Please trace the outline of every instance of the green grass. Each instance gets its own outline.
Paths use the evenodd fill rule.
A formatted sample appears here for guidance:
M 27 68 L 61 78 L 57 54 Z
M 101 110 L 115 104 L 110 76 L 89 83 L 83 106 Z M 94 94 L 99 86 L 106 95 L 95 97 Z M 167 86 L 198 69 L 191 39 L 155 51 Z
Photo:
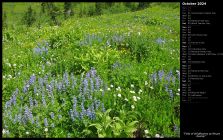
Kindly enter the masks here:
M 32 27 L 28 28 L 22 25 L 7 29 L 3 31 L 3 91 L 2 95 L 3 99 L 3 126 L 4 130 L 9 130 L 9 134 L 5 133 L 2 137 L 153 137 L 157 134 L 166 137 L 179 137 L 179 131 L 174 131 L 174 126 L 180 126 L 179 110 L 180 100 L 178 88 L 180 87 L 178 76 L 176 71 L 180 69 L 180 25 L 179 18 L 180 14 L 179 5 L 177 8 L 175 3 L 161 4 L 153 3 L 151 7 L 141 11 L 81 18 L 76 17 L 63 22 L 61 26 L 54 26 L 44 25 L 40 28 Z M 72 118 L 68 114 L 69 110 L 73 108 L 73 97 L 77 97 L 77 112 L 81 111 L 81 103 L 84 99 L 80 95 L 80 91 L 81 75 L 86 76 L 87 72 L 92 71 L 92 66 L 96 71 L 102 82 L 99 90 L 90 93 L 103 104 L 108 113 L 103 113 L 101 103 L 99 108 L 96 112 L 96 119 L 90 120 L 87 116 L 83 119 L 72 122 Z M 26 104 L 31 109 L 35 120 L 39 117 L 39 128 L 29 120 L 25 124 L 13 121 L 16 115 L 24 112 Z M 40 77 L 44 78 L 47 73 L 49 76 L 43 91 L 46 99 L 47 107 L 42 102 L 42 96 L 41 87 L 38 81 Z M 41 47 L 45 45 L 44 41 L 47 41 L 48 54 L 38 55 L 34 53 L 34 48 L 37 48 L 38 42 Z M 35 83 L 31 85 L 27 93 L 23 93 L 23 87 L 33 73 L 36 77 Z M 20 90 L 16 96 L 16 106 L 13 105 L 9 108 L 5 108 L 6 102 L 10 100 L 17 87 Z M 56 89 L 59 83 L 66 79 L 65 73 L 67 73 L 70 83 L 61 91 Z M 55 102 L 51 103 L 51 95 L 46 89 L 47 86 L 51 81 L 55 87 L 53 91 Z M 153 81 L 152 74 L 156 74 L 163 69 L 164 73 L 162 80 Z M 84 104 L 85 110 L 95 101 L 86 96 L 86 100 Z M 29 98 L 38 100 L 38 106 L 30 107 Z M 62 115 L 61 119 L 55 118 L 51 120 L 50 112 L 54 112 L 55 116 Z M 49 124 L 47 133 L 45 130 L 44 118 L 47 118 Z M 72 73 L 77 83 L 73 89 Z M 13 9 L 22 10 L 18 2 Z M 33 92 L 35 86 L 39 93 L 38 95 Z M 88 88 L 91 89 L 91 84 L 88 80 Z M 140 97 L 136 102 L 133 96 Z M 170 95 L 169 90 L 172 90 L 173 98 Z M 3 10 L 8 10 L 9 6 L 5 9 L 3 4 Z M 60 102 L 64 97 L 65 103 Z M 92 79 L 96 83 L 97 77 Z M 168 83 L 168 74 L 171 80 Z M 54 129 L 49 125 L 54 124 Z M 147 135 L 143 130 L 148 130 Z M 105 92 L 102 97 L 102 90 Z M 165 90 L 168 85 L 168 91 Z M 119 86 L 121 91 L 117 90 Z

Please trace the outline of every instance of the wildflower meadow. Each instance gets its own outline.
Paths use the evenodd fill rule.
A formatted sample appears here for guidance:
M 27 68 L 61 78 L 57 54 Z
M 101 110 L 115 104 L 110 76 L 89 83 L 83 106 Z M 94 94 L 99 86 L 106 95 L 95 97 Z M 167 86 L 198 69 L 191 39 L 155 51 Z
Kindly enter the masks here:
M 141 138 L 179 137 L 180 129 L 180 10 L 176 3 L 152 3 L 150 7 L 139 11 L 111 14 L 104 14 L 96 16 L 72 18 L 62 22 L 60 26 L 44 26 L 40 28 L 34 27 L 16 26 L 3 30 L 2 42 L 3 40 L 2 99 L 2 137 L 39 138 Z

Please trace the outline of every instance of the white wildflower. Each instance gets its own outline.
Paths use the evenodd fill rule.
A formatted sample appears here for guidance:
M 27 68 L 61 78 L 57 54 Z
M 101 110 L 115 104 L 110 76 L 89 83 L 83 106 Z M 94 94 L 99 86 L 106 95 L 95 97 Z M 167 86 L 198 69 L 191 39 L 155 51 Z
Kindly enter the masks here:
M 150 88 L 150 89 L 154 89 L 152 85 Z
M 98 90 L 102 92 L 104 90 L 102 89 Z
M 121 97 L 121 94 L 118 94 L 118 97 Z
M 109 91 L 112 89 L 108 88 L 106 89 Z
M 115 86 L 111 85 L 109 86 L 112 88 Z
M 128 101 L 128 99 L 126 98 L 123 100 Z
M 131 84 L 131 87 L 134 88 L 134 86 L 135 85 Z
M 137 100 L 136 96 L 133 96 L 133 100 L 136 101 L 137 101 Z
M 180 92 L 180 89 L 177 90 Z
M 145 81 L 145 85 L 148 85 L 148 83 L 149 82 Z
M 139 100 L 142 98 L 138 97 L 136 98 Z
M 136 107 L 133 105 L 131 105 L 131 108 L 134 109 Z
M 13 64 L 14 67 L 16 67 L 16 64 Z
M 48 128 L 45 128 L 44 131 L 47 132 L 48 130 Z
M 29 132 L 27 130 L 26 134 L 29 135 Z
M 148 134 L 150 132 L 148 130 L 144 130 L 145 134 Z
M 118 91 L 121 91 L 121 88 L 119 87 L 115 89 Z
M 46 63 L 49 67 L 51 64 L 48 60 Z
M 177 92 L 176 95 L 180 96 L 179 92 L 178 94 Z
M 135 91 L 130 91 L 130 93 L 135 93 Z
M 2 133 L 5 134 L 6 132 L 5 128 L 4 130 L 3 128 Z
M 8 78 L 11 79 L 13 77 L 10 75 L 8 75 Z
M 160 136 L 161 135 L 157 134 L 156 133 L 155 138 L 160 138 Z

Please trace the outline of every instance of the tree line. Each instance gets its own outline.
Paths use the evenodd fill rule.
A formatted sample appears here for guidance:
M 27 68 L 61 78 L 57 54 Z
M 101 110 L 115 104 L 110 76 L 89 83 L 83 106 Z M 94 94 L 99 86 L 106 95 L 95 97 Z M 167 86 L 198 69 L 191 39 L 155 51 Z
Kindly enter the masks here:
M 120 3 L 114 2 L 96 2 L 88 3 L 78 2 L 80 3 L 74 2 L 64 2 L 63 7 L 64 8 L 58 7 L 55 3 L 49 2 L 44 2 L 40 3 L 40 10 L 37 14 L 37 11 L 31 6 L 29 6 L 23 15 L 21 21 L 21 23 L 27 26 L 27 27 L 31 27 L 34 23 L 38 22 L 37 25 L 41 27 L 41 23 L 46 22 L 50 23 L 50 25 L 55 25 L 59 26 L 61 23 L 61 21 L 68 19 L 73 16 L 83 17 L 84 16 L 95 16 L 105 14 L 121 13 L 124 12 L 141 10 L 145 8 L 149 7 L 150 3 L 148 2 L 118 2 Z M 7 28 L 7 16 L 6 12 L 4 12 L 3 17 L 3 28 Z M 42 20 L 36 20 L 40 18 Z

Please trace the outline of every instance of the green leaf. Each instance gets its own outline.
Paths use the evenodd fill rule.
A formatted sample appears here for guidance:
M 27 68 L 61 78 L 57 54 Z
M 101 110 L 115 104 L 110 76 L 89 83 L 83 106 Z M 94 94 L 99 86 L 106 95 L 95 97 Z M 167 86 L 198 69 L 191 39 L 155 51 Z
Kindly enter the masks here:
M 120 130 L 122 127 L 120 123 L 116 123 L 115 126 L 116 126 L 116 130 Z
M 138 129 L 135 128 L 133 127 L 126 127 L 125 131 L 127 134 L 131 134 Z
M 134 121 L 130 123 L 129 122 L 127 126 L 129 127 L 133 127 L 137 122 L 138 124 L 138 121 Z

